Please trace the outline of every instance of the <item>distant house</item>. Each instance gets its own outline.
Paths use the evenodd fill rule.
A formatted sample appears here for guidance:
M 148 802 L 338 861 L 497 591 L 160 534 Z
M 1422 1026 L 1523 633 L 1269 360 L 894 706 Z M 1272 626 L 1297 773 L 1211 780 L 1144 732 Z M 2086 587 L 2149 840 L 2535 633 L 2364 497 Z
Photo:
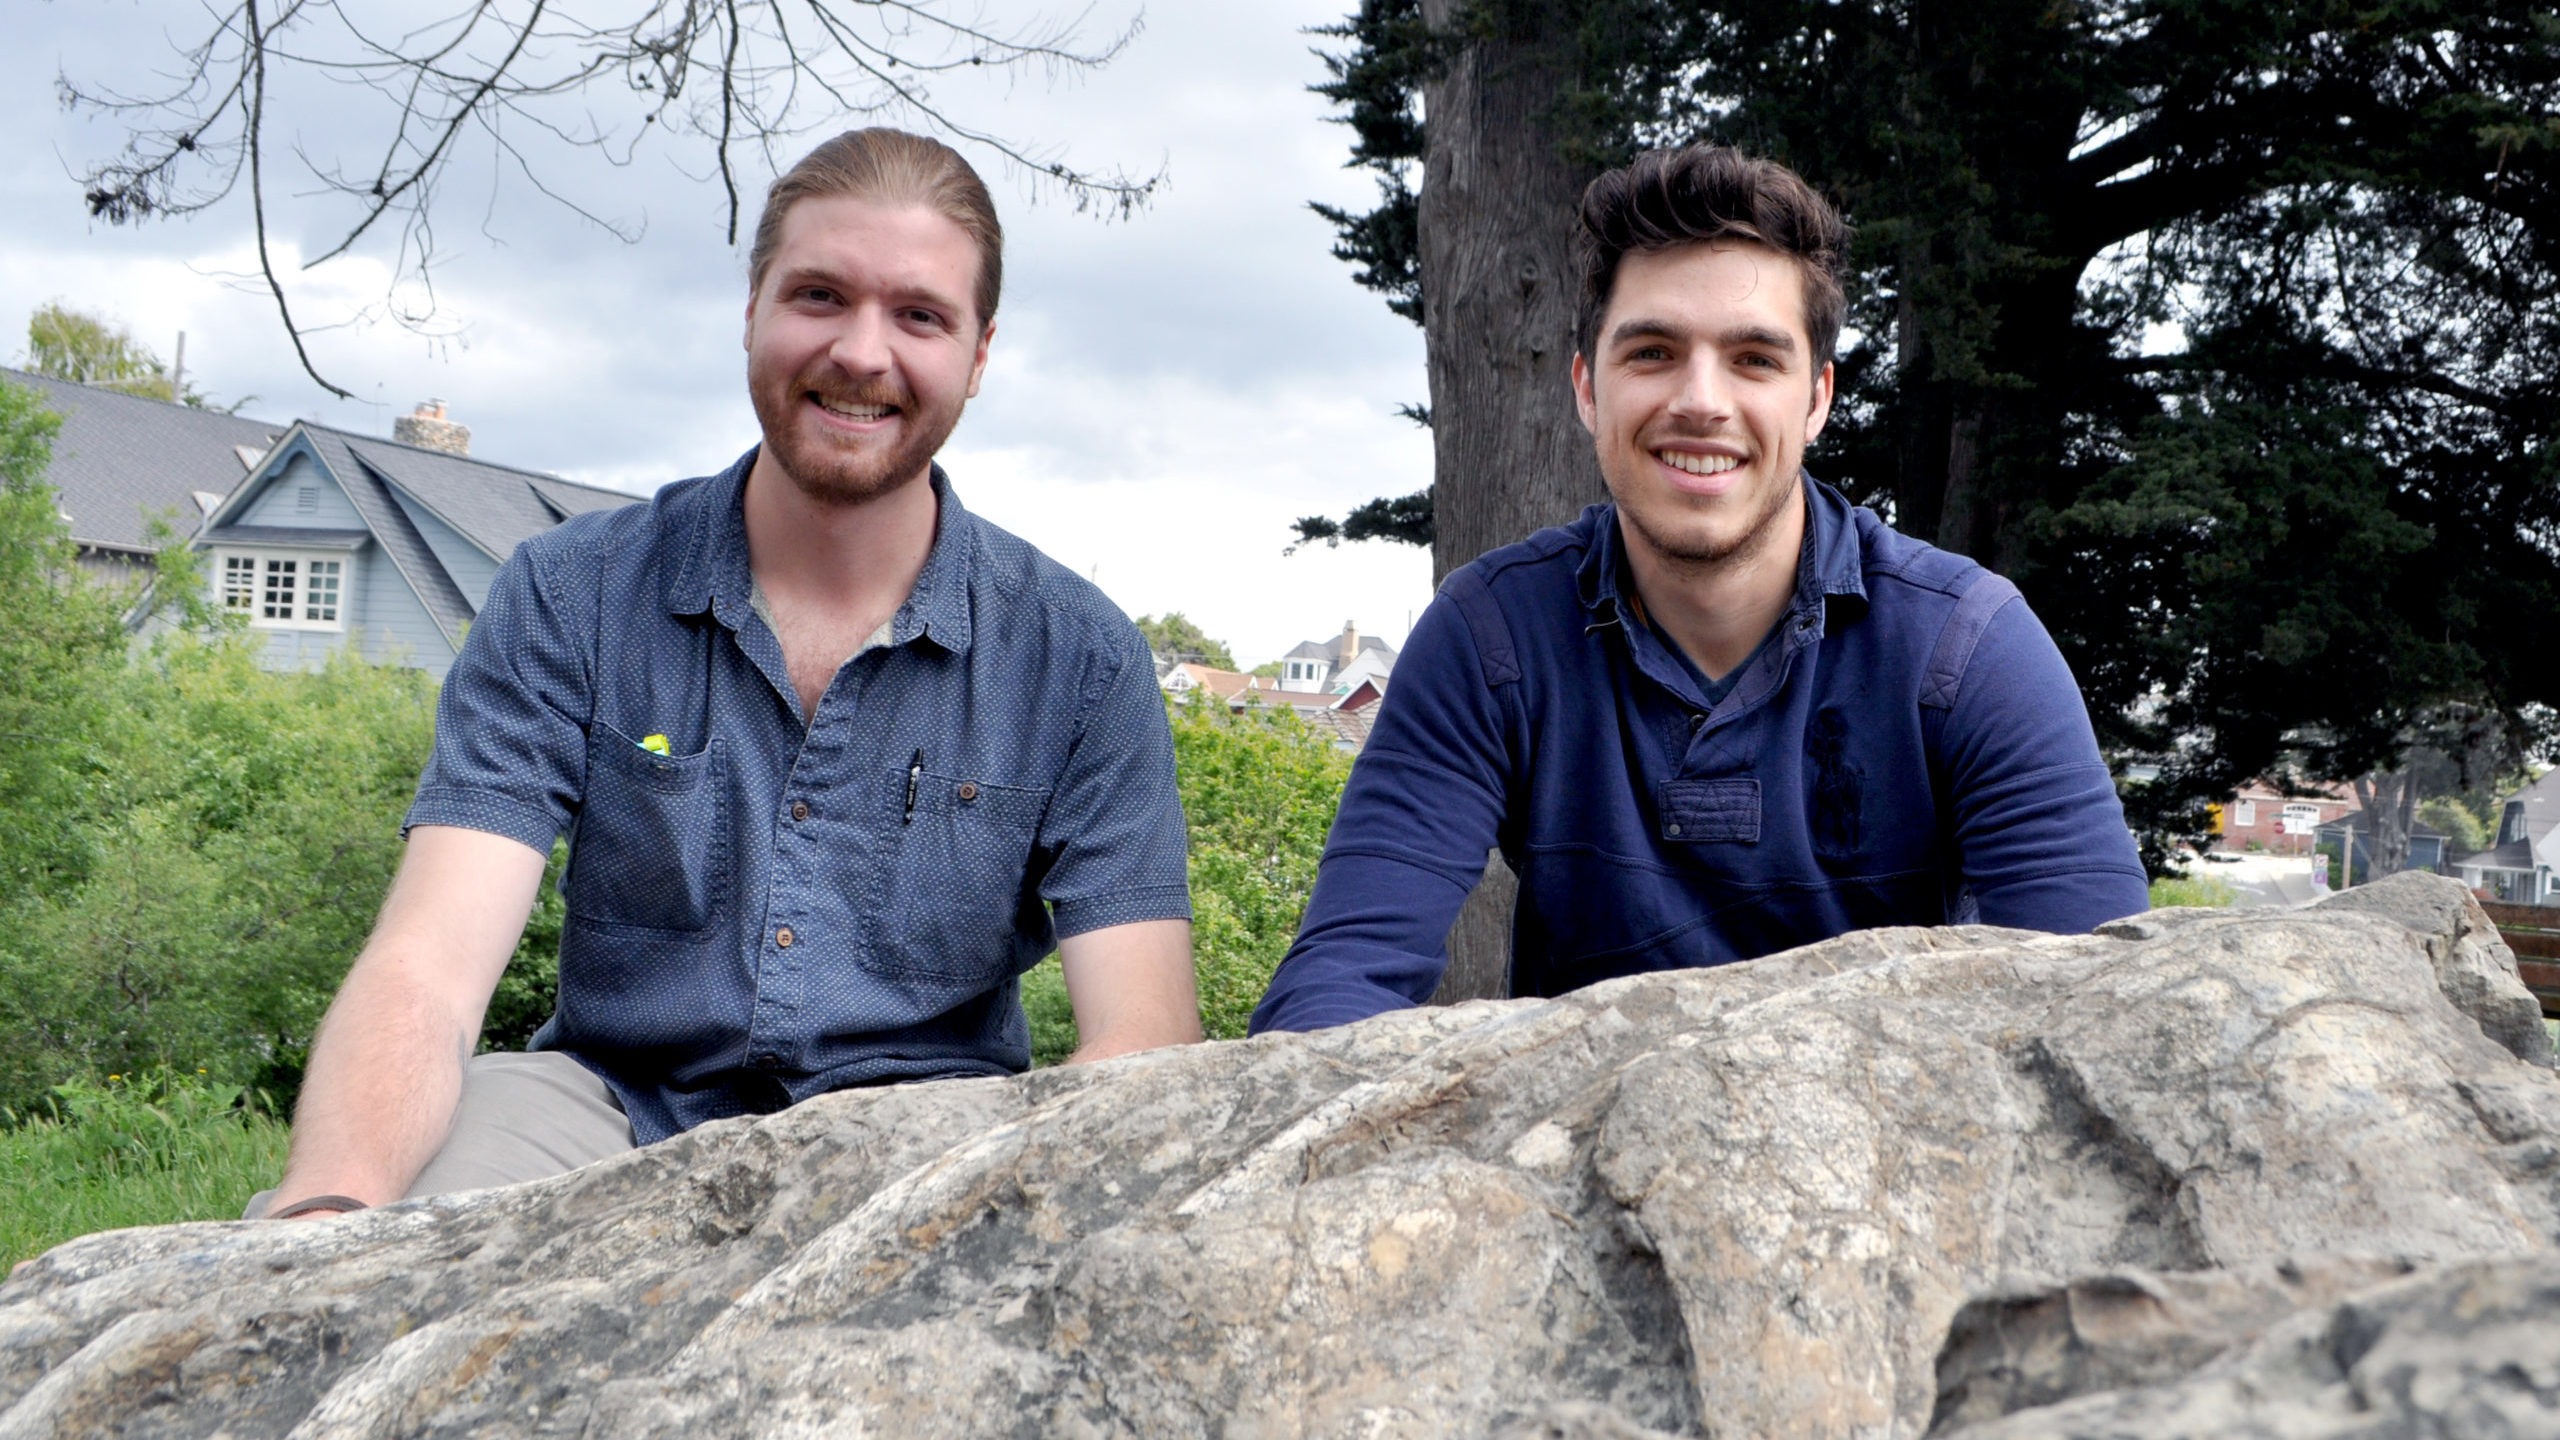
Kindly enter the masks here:
M 1340 694 L 1287 690 L 1280 681 L 1188 662 L 1168 662 L 1159 665 L 1159 687 L 1178 698 L 1225 703 L 1230 709 L 1241 710 L 1254 705 L 1288 708 L 1338 748 L 1356 753 L 1365 745 L 1385 683 L 1383 676 L 1364 676 L 1348 692 Z
M 2343 785 L 2292 795 L 2264 781 L 2252 781 L 2217 808 L 2215 849 L 2232 852 L 2252 850 L 2280 854 L 2309 854 L 2313 848 L 2315 830 L 2357 808 L 2351 793 Z
M 62 420 L 47 473 L 85 569 L 111 581 L 141 578 L 153 558 L 147 530 L 153 517 L 166 520 L 178 539 L 193 539 L 208 514 L 258 466 L 289 427 L 1 368 L 0 380 L 33 389 Z
M 2547 772 L 2506 799 L 2491 847 L 2452 859 L 2450 868 L 2467 884 L 2495 899 L 2509 903 L 2560 905 L 2560 768 Z
M 266 663 L 275 669 L 312 667 L 359 635 L 365 657 L 424 669 L 441 678 L 452 663 L 500 565 L 517 544 L 577 514 L 634 503 L 636 497 L 468 457 L 468 430 L 444 417 L 440 402 L 395 423 L 395 441 L 359 435 L 308 421 L 295 422 L 207 518 L 196 540 L 216 602 L 266 636 Z
M 2376 877 L 2371 873 L 2372 824 L 2362 810 L 2354 810 L 2316 828 L 2315 839 L 2318 848 L 2335 848 L 2345 861 L 2345 882 L 2350 885 L 2363 884 Z M 2409 854 L 2406 869 L 2445 873 L 2449 835 L 2421 821 L 2413 821 L 2410 831 Z
M 1279 688 L 1289 693 L 1347 695 L 1367 680 L 1385 686 L 1398 652 L 1377 637 L 1362 637 L 1353 623 L 1347 621 L 1340 636 L 1332 640 L 1304 642 L 1282 656 Z

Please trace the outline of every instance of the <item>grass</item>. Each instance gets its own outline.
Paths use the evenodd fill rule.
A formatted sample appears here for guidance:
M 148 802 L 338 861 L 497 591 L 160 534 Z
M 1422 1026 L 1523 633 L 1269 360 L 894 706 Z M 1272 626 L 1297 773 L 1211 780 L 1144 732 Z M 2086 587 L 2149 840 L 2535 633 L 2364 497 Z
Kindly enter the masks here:
M 2238 896 L 2232 884 L 2216 875 L 2202 875 L 2164 878 L 2152 881 L 2150 888 L 2150 905 L 2154 908 L 2187 907 L 2227 907 L 2236 903 Z
M 217 1087 L 193 1076 L 164 1073 L 111 1077 L 105 1086 L 76 1081 L 57 1086 L 49 1114 L 9 1117 L 0 1132 L 0 1270 L 78 1236 L 101 1230 L 192 1220 L 237 1218 L 251 1195 L 273 1182 L 283 1165 L 289 1129 L 277 1120 L 241 1106 L 238 1087 Z

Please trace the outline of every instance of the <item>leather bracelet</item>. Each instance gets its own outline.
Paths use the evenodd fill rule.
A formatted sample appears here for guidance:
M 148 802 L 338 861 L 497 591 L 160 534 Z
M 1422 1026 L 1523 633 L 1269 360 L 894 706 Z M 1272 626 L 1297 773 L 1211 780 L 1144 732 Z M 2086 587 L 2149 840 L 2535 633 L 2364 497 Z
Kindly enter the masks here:
M 310 1197 L 278 1210 L 270 1211 L 266 1218 L 272 1220 L 281 1220 L 315 1212 L 345 1213 L 370 1208 L 366 1203 L 349 1196 L 329 1194 Z

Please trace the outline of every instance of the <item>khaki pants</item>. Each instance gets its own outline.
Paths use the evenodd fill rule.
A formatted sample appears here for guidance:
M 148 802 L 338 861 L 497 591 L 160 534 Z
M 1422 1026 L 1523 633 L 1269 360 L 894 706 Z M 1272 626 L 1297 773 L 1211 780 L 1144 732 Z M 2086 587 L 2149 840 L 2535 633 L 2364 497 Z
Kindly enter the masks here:
M 467 1063 L 453 1125 L 444 1145 L 423 1169 L 403 1199 L 521 1183 L 560 1174 L 636 1147 L 630 1125 L 605 1083 L 578 1061 L 558 1052 L 493 1052 L 475 1056 Z M 272 1189 L 253 1196 L 242 1218 L 261 1218 L 276 1197 Z

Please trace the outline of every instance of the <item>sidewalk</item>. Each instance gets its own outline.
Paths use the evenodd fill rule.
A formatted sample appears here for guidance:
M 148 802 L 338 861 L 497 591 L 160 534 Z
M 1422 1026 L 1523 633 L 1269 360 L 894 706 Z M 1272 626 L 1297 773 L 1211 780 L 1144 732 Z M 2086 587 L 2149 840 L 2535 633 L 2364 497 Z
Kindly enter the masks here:
M 2226 860 L 2200 860 L 2190 867 L 2188 874 L 2199 877 L 2209 875 L 2229 883 L 2238 894 L 2236 905 L 2298 907 L 2322 898 L 2312 884 L 2309 856 L 2284 856 L 2268 854 L 2243 854 Z

